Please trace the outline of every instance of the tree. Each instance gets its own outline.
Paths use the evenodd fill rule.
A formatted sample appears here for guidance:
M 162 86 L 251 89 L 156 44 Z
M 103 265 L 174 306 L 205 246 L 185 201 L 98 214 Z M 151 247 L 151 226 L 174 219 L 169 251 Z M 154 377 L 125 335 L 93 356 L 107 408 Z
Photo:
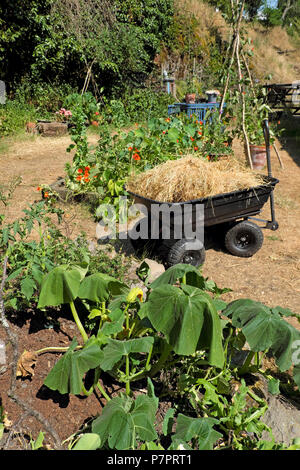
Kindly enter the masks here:
M 31 82 L 69 82 L 72 86 L 86 89 L 91 80 L 105 86 L 108 91 L 112 90 L 119 91 L 127 87 L 132 87 L 142 83 L 152 69 L 154 56 L 158 51 L 162 40 L 168 37 L 168 29 L 173 17 L 173 0 L 25 0 L 18 2 L 11 0 L 2 0 L 0 8 L 0 46 L 1 78 L 16 86 L 26 75 Z
M 245 2 L 245 10 L 247 13 L 250 20 L 252 20 L 257 16 L 259 9 L 263 6 L 264 2 L 264 0 L 249 0 Z
M 287 0 L 281 1 L 279 0 L 278 5 L 282 12 L 281 17 L 282 22 L 284 23 L 286 18 L 287 18 L 289 11 L 293 9 L 296 5 L 297 4 L 297 0 Z

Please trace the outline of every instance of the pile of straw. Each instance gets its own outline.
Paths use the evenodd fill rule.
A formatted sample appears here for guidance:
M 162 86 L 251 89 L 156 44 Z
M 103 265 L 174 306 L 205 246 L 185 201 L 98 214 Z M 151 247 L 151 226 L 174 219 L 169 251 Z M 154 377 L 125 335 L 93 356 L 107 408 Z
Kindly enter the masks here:
M 187 156 L 177 160 L 170 160 L 138 175 L 131 175 L 127 183 L 127 189 L 134 193 L 147 198 L 161 202 L 180 202 L 209 197 L 215 195 L 248 188 L 255 187 L 264 183 L 262 176 L 254 174 L 252 170 L 244 168 L 233 158 L 212 162 L 199 158 L 191 156 Z

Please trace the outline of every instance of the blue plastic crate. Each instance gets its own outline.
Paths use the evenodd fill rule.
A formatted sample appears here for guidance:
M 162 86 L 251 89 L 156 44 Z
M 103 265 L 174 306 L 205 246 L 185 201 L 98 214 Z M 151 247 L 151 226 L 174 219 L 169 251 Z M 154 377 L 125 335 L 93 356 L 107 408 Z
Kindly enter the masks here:
M 197 103 L 193 104 L 183 103 L 176 103 L 168 106 L 168 114 L 177 114 L 180 112 L 185 112 L 189 117 L 195 115 L 199 121 L 205 123 L 206 119 L 205 117 L 207 112 L 208 111 L 213 109 L 218 110 L 220 106 L 220 103 Z M 225 108 L 225 102 L 224 105 Z
M 174 104 L 176 105 L 168 105 L 168 115 L 175 114 L 179 114 L 181 112 L 180 105 L 178 104 Z

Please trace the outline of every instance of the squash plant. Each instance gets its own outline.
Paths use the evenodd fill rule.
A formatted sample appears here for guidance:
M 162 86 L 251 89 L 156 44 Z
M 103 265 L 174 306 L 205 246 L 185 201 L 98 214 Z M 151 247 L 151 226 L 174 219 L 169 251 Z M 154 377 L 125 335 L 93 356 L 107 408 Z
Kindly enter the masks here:
M 218 297 L 228 289 L 219 289 L 214 282 L 205 279 L 195 267 L 183 264 L 171 267 L 143 290 L 139 287 L 131 288 L 116 279 L 101 273 L 87 275 L 87 267 L 84 263 L 80 265 L 65 265 L 54 268 L 42 280 L 38 308 L 68 304 L 81 336 L 80 341 L 75 338 L 45 379 L 46 386 L 61 393 L 90 395 L 96 386 L 107 400 L 101 415 L 92 422 L 86 435 L 76 437 L 70 448 L 77 449 L 108 448 L 121 450 L 138 448 L 148 450 L 169 449 L 211 449 L 215 448 L 262 449 L 271 447 L 259 439 L 263 431 L 272 432 L 261 420 L 267 408 L 267 402 L 255 394 L 244 378 L 251 372 L 262 373 L 269 381 L 269 389 L 275 394 L 280 390 L 275 378 L 262 368 L 262 357 L 268 352 L 273 354 L 281 371 L 287 370 L 292 364 L 295 343 L 300 339 L 300 333 L 283 319 L 288 315 L 300 316 L 279 307 L 272 309 L 248 299 L 237 300 L 227 305 Z M 183 409 L 176 406 L 166 413 L 162 431 L 167 443 L 163 444 L 155 426 L 155 419 L 160 397 L 170 394 L 179 403 L 185 403 Z M 112 399 L 98 380 L 103 371 L 125 386 L 124 392 Z M 250 345 L 248 357 L 243 365 L 237 367 L 231 357 L 244 346 L 245 340 Z M 133 382 L 147 380 L 147 393 L 141 392 L 137 395 L 132 393 Z M 96 328 L 89 335 L 84 326 L 87 319 L 97 320 Z M 90 370 L 94 374 L 92 386 L 87 391 L 85 377 Z M 164 385 L 156 376 L 167 370 L 168 384 Z M 299 366 L 294 364 L 294 381 L 299 386 Z M 232 396 L 232 380 L 240 384 Z M 159 398 L 154 395 L 155 383 L 161 390 Z M 249 396 L 254 404 L 249 405 Z M 257 437 L 250 438 L 249 433 Z
M 176 268 L 175 278 L 185 278 L 178 288 L 171 285 L 165 285 L 166 277 L 162 276 L 160 286 L 157 280 L 144 305 L 141 304 L 143 293 L 141 289 L 134 288 L 130 290 L 126 285 L 109 276 L 99 273 L 86 276 L 87 266 L 83 265 L 63 265 L 55 268 L 46 275 L 42 282 L 38 308 L 68 304 L 83 340 L 80 350 L 75 350 L 78 345 L 75 339 L 66 353 L 57 363 L 47 377 L 45 383 L 48 387 L 61 393 L 92 393 L 86 391 L 82 381 L 80 390 L 79 382 L 88 370 L 99 368 L 95 373 L 95 385 L 99 386 L 98 381 L 100 370 L 110 373 L 126 384 L 126 393 L 130 395 L 130 382 L 146 376 L 153 376 L 167 360 L 172 351 L 179 355 L 191 355 L 198 349 L 208 349 L 208 363 L 221 368 L 224 362 L 221 337 L 221 324 L 215 307 L 209 296 L 198 287 L 186 285 L 186 281 L 190 279 L 189 274 L 193 274 L 194 280 L 200 284 L 202 277 L 194 267 L 183 265 Z M 79 317 L 76 302 L 92 318 L 99 317 L 100 321 L 97 333 L 89 338 Z M 165 307 L 161 309 L 161 297 L 163 293 Z M 155 356 L 157 361 L 149 364 Z

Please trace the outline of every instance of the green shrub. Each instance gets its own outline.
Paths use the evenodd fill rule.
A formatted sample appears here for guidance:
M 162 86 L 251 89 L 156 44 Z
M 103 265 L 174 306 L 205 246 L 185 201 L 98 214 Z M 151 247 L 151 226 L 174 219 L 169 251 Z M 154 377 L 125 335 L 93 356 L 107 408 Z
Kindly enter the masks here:
M 151 118 L 158 117 L 167 117 L 167 109 L 168 105 L 174 103 L 175 99 L 172 95 L 162 92 L 155 92 L 154 90 L 147 88 L 143 88 L 134 90 L 132 94 L 126 94 L 123 100 L 125 112 L 129 119 L 132 121 L 140 122 Z
M 18 132 L 25 129 L 26 122 L 36 120 L 38 116 L 38 112 L 33 105 L 29 104 L 22 103 L 16 100 L 8 100 L 5 105 L 0 105 L 0 136 L 6 136 Z
M 40 112 L 54 112 L 61 108 L 66 97 L 75 91 L 69 84 L 65 83 L 58 84 L 41 82 L 35 83 L 28 79 L 24 79 L 21 84 L 16 90 L 14 94 L 14 99 L 19 102 L 25 104 L 29 104 L 36 108 Z

